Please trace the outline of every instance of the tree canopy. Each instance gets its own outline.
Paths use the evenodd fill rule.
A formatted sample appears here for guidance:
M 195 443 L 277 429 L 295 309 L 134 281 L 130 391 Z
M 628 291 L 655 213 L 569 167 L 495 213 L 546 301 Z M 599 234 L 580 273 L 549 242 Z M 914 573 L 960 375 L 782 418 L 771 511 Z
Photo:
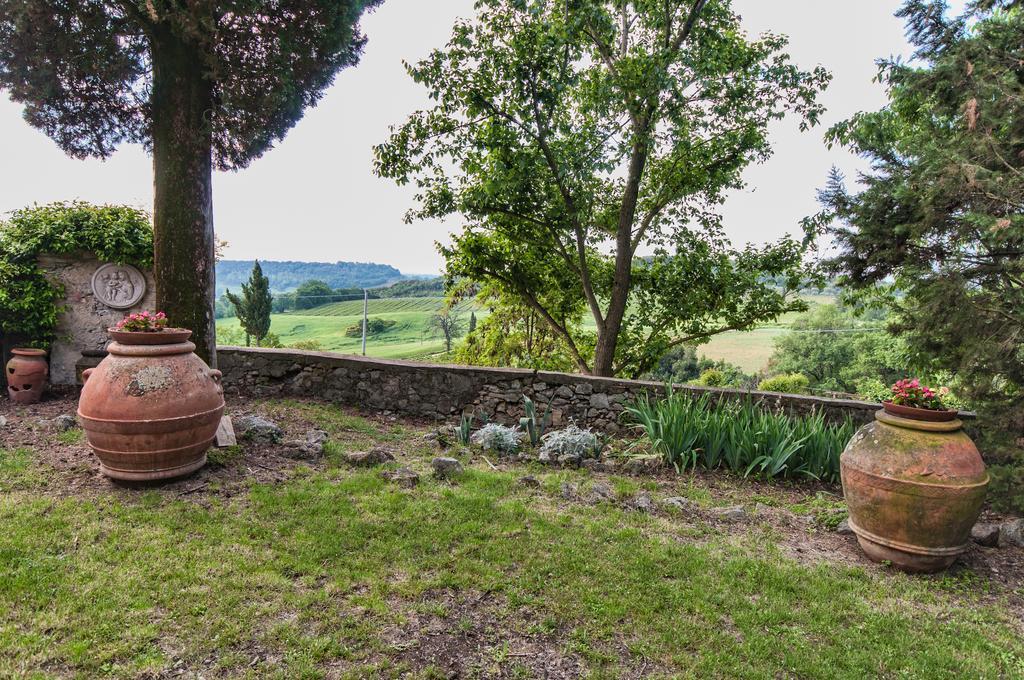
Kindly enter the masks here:
M 25 120 L 47 133 L 68 155 L 109 157 L 122 142 L 136 142 L 152 149 L 153 104 L 152 100 L 154 55 L 162 40 L 177 39 L 195 48 L 211 91 L 212 105 L 208 112 L 215 166 L 225 170 L 245 167 L 289 131 L 308 107 L 316 103 L 339 69 L 355 64 L 366 39 L 358 33 L 357 22 L 365 7 L 378 4 L 380 0 L 342 1 L 290 0 L 217 0 L 183 3 L 166 0 L 81 0 L 73 3 L 56 0 L 1 0 L 0 5 L 0 85 L 8 90 L 12 99 L 25 105 Z
M 339 69 L 356 63 L 364 41 L 356 24 L 363 10 L 381 0 L 205 0 L 185 3 L 171 0 L 0 0 L 0 84 L 14 100 L 23 104 L 26 121 L 45 132 L 72 157 L 109 157 L 121 142 L 141 142 L 154 156 L 154 270 L 157 304 L 181 324 L 192 328 L 199 355 L 215 364 L 214 301 L 215 242 L 212 221 L 212 170 L 243 168 L 283 136 L 300 119 L 305 108 L 316 103 Z
M 859 114 L 831 129 L 828 136 L 833 143 L 845 145 L 871 161 L 871 169 L 857 178 L 863 189 L 850 194 L 837 172 L 821 195 L 825 210 L 810 221 L 825 226 L 841 250 L 830 266 L 844 275 L 843 283 L 873 297 L 881 297 L 896 311 L 894 325 L 918 361 L 957 373 L 965 397 L 1016 410 L 1019 427 L 1024 427 L 1024 409 L 1020 408 L 1024 379 L 1024 181 L 1024 81 L 1020 65 L 1024 62 L 1024 8 L 1018 2 L 974 2 L 962 16 L 950 17 L 945 2 L 915 0 L 905 3 L 900 13 L 908 22 L 908 34 L 916 48 L 915 61 L 881 60 L 879 75 L 888 88 L 889 104 L 879 111 Z
M 763 248 L 733 249 L 724 238 L 716 208 L 728 190 L 740 186 L 742 169 L 769 156 L 768 124 L 792 111 L 804 126 L 816 123 L 821 109 L 815 98 L 830 78 L 822 68 L 804 71 L 789 62 L 783 37 L 771 34 L 748 40 L 727 0 L 614 1 L 610 0 L 480 0 L 476 19 L 457 22 L 448 45 L 407 70 L 437 104 L 410 117 L 376 152 L 378 174 L 418 186 L 417 206 L 408 213 L 409 220 L 463 214 L 467 227 L 444 252 L 448 275 L 493 284 L 534 311 L 556 334 L 578 369 L 602 375 L 643 373 L 667 348 L 729 329 L 744 329 L 801 305 L 790 294 L 801 285 L 802 243 L 787 238 Z M 593 351 L 587 351 L 577 319 L 586 311 L 598 327 Z M 767 283 L 767 276 L 785 281 L 781 290 Z

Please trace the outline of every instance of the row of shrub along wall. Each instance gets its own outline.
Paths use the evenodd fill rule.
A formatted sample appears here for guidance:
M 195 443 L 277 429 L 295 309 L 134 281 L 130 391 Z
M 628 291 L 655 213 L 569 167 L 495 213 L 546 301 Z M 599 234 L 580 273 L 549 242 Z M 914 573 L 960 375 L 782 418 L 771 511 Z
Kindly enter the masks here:
M 230 394 L 309 397 L 364 408 L 439 421 L 450 421 L 468 410 L 494 421 L 513 425 L 523 413 L 523 395 L 533 398 L 542 414 L 549 403 L 554 427 L 571 422 L 613 434 L 627 427 L 622 418 L 626 403 L 646 392 L 654 396 L 664 393 L 663 384 L 521 369 L 470 367 L 386 360 L 310 351 L 223 347 L 218 349 L 218 366 L 223 373 L 225 389 Z M 840 421 L 848 417 L 858 424 L 870 421 L 879 405 L 872 403 L 755 391 L 681 386 L 676 389 L 700 395 L 706 393 L 716 400 L 750 400 L 800 416 L 820 411 L 831 421 Z

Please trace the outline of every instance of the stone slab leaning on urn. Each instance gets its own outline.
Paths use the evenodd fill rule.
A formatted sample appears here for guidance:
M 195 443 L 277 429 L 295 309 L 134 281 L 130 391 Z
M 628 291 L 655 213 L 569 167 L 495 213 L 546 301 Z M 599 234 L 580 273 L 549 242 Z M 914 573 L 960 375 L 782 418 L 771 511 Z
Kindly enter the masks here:
M 840 459 L 843 490 L 849 510 L 849 523 L 867 557 L 909 572 L 935 572 L 950 566 L 967 549 L 970 532 L 981 511 L 989 478 L 977 447 L 964 431 L 956 411 L 944 408 L 939 393 L 915 380 L 901 380 L 893 386 L 893 396 L 875 415 L 875 421 L 859 429 L 845 449 Z
M 130 315 L 109 331 L 113 340 L 107 348 L 109 354 L 98 366 L 83 372 L 84 384 L 79 403 L 78 414 L 90 445 L 100 461 L 103 474 L 122 481 L 151 481 L 181 477 L 201 468 L 206 462 L 206 453 L 213 442 L 225 408 L 220 372 L 210 368 L 194 353 L 195 345 L 189 341 L 191 330 L 168 327 L 166 314 L 144 312 Z

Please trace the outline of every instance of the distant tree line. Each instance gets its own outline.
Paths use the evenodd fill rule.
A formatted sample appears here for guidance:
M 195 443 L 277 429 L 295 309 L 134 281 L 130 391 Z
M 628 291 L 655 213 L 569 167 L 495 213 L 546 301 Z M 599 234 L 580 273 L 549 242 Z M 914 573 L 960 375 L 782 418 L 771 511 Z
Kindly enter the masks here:
M 299 310 L 305 310 L 331 303 L 363 298 L 364 290 L 358 287 L 336 288 L 319 279 L 313 279 L 302 282 L 295 290 L 272 294 L 271 313 L 284 313 Z M 407 280 L 399 281 L 388 286 L 367 289 L 368 299 L 376 299 L 410 297 L 441 297 L 445 294 L 444 279 L 437 277 L 429 279 Z M 216 318 L 228 318 L 236 316 L 235 307 L 226 294 L 218 298 L 216 306 Z
M 296 290 L 306 282 L 317 280 L 334 289 L 359 289 L 386 286 L 402 279 L 401 271 L 390 265 L 371 263 L 337 262 L 333 263 L 290 261 L 261 261 L 263 272 L 270 281 L 271 290 L 276 293 Z M 217 288 L 220 293 L 229 288 L 235 289 L 248 280 L 254 261 L 230 260 L 219 260 L 216 266 Z

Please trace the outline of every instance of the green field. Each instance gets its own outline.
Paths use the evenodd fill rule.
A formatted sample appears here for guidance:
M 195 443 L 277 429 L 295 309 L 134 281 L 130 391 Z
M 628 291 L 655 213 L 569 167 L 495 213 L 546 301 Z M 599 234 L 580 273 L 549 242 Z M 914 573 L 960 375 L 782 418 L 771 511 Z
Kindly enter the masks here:
M 728 332 L 715 336 L 707 343 L 698 348 L 698 353 L 715 360 L 724 360 L 740 367 L 747 373 L 755 373 L 766 366 L 774 350 L 775 340 L 786 332 L 800 313 L 789 313 L 781 317 L 776 322 L 763 325 L 755 330 L 743 332 Z M 803 299 L 807 301 L 812 308 L 816 305 L 835 303 L 835 297 L 828 295 L 803 295 Z
M 427 359 L 444 353 L 444 341 L 429 328 L 430 318 L 444 307 L 444 298 L 388 298 L 368 301 L 368 319 L 378 318 L 397 322 L 388 331 L 368 338 L 366 355 L 383 358 Z M 347 337 L 345 333 L 348 327 L 362 325 L 363 300 L 355 300 L 324 305 L 308 310 L 271 315 L 271 332 L 277 334 L 284 345 L 313 341 L 319 342 L 324 350 L 356 354 L 361 353 L 361 337 Z M 486 311 L 474 305 L 460 305 L 455 311 L 467 325 L 471 310 L 481 319 L 486 316 Z M 218 319 L 218 329 L 231 331 L 239 328 L 238 319 Z
M 370 299 L 368 303 L 368 317 L 395 321 L 396 325 L 386 332 L 369 338 L 366 355 L 383 358 L 432 359 L 444 354 L 444 342 L 431 331 L 429 325 L 430 317 L 444 307 L 444 298 L 421 298 Z M 361 353 L 361 338 L 346 337 L 346 328 L 362 323 L 363 300 L 354 300 L 323 305 L 312 309 L 273 315 L 271 329 L 286 346 L 300 342 L 317 341 L 324 350 L 346 353 Z M 724 360 L 741 367 L 745 372 L 754 373 L 765 367 L 773 351 L 775 340 L 787 330 L 798 314 L 792 313 L 749 332 L 730 332 L 717 335 L 698 349 L 698 353 L 716 360 Z M 471 310 L 481 321 L 487 314 L 487 310 L 470 302 L 455 309 L 467 324 Z M 803 297 L 812 305 L 834 303 L 834 297 L 825 295 L 807 295 Z M 238 330 L 237 318 L 218 320 L 218 329 Z M 588 328 L 594 329 L 593 321 L 587 318 Z

